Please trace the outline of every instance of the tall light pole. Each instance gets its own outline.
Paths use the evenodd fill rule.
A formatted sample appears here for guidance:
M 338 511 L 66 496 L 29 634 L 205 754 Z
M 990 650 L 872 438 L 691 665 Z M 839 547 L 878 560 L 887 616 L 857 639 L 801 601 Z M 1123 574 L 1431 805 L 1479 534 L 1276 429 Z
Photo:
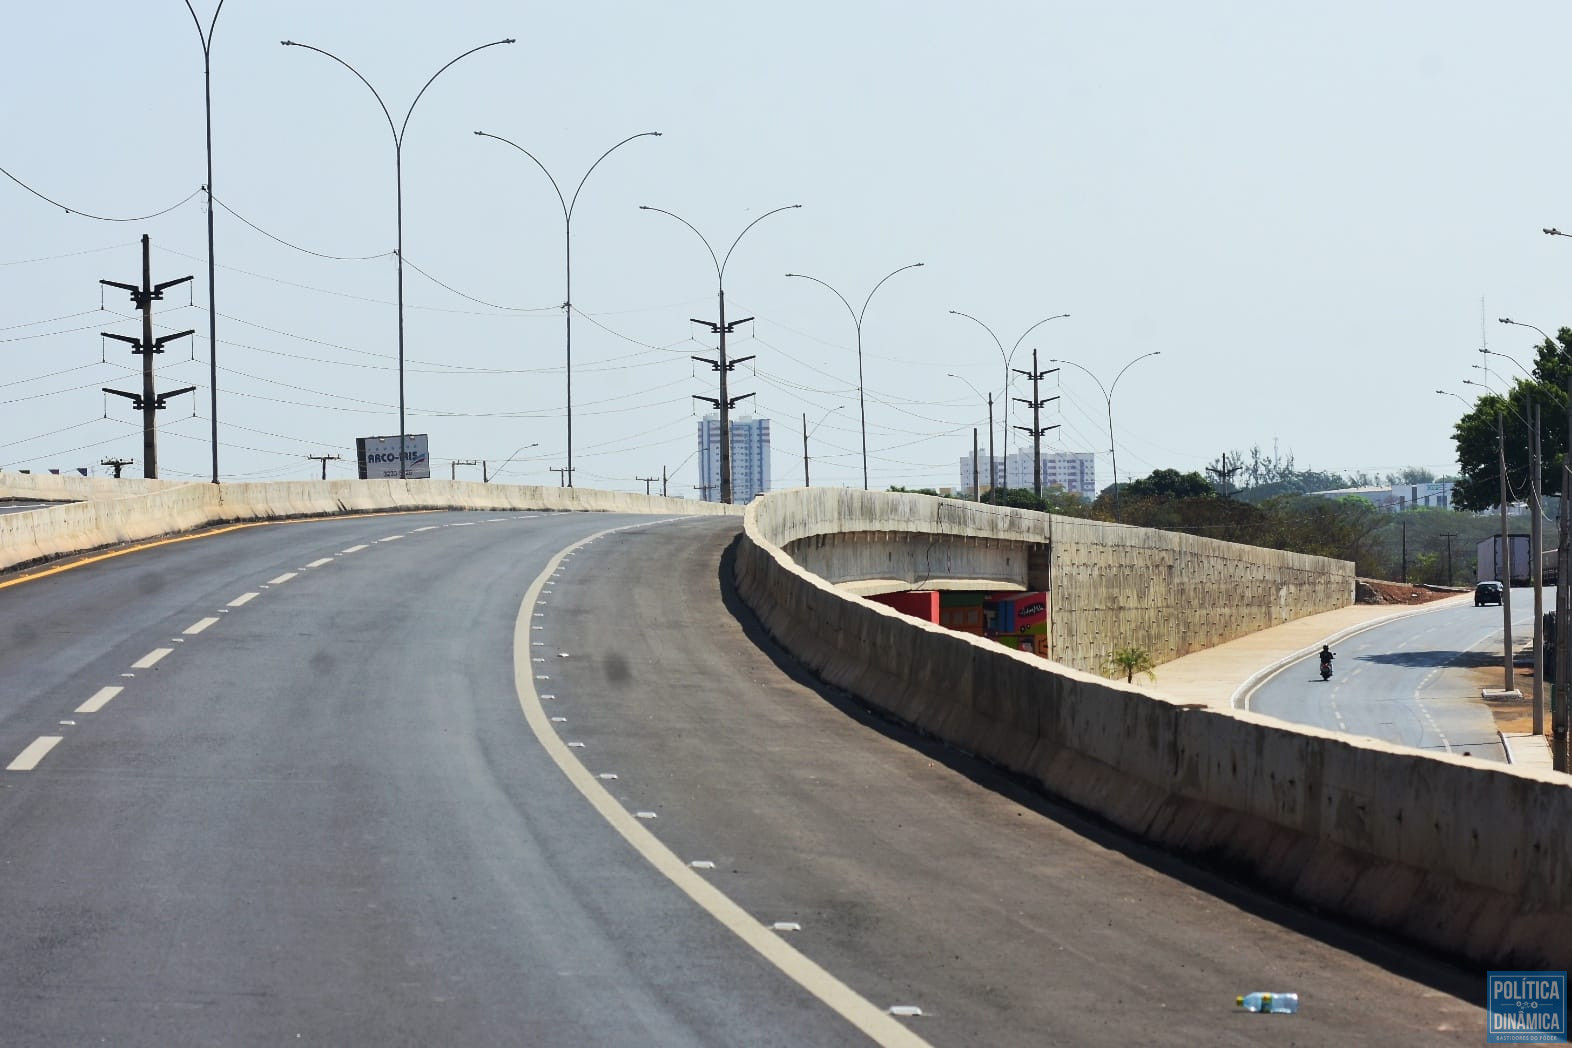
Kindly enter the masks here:
M 1094 381 L 1104 396 L 1107 409 L 1111 465 L 1113 475 L 1114 509 L 1115 522 L 1119 522 L 1120 517 L 1119 504 L 1119 492 L 1112 409 L 1111 404 L 1113 394 L 1120 379 L 1134 364 L 1142 360 L 1160 355 L 1162 351 L 1151 351 L 1134 358 L 1124 365 L 1106 389 L 1094 373 L 1076 362 L 1060 358 L 1049 362 L 1064 364 L 1074 367 L 1084 373 Z
M 986 395 L 988 414 L 990 474 L 990 504 L 998 505 L 998 469 L 995 457 L 994 438 L 993 398 L 990 390 Z M 980 487 L 977 482 L 975 428 L 974 431 L 973 478 L 975 501 L 981 502 Z M 947 376 L 963 381 L 979 399 L 985 396 L 968 380 L 957 373 L 947 373 Z
M 348 70 L 370 90 L 387 119 L 394 143 L 396 194 L 398 347 L 399 401 L 400 479 L 406 479 L 407 461 L 406 453 L 405 388 L 404 257 L 402 235 L 402 148 L 405 132 L 414 109 L 425 92 L 440 75 L 459 61 L 479 51 L 498 45 L 515 43 L 515 39 L 507 38 L 478 46 L 455 57 L 431 76 L 412 101 L 401 124 L 396 125 L 390 111 L 378 92 L 362 74 L 347 62 L 332 53 L 311 45 L 288 40 L 281 41 L 281 45 L 300 47 L 320 54 L 336 62 Z
M 1003 448 L 1005 463 L 1005 473 L 1004 486 L 1008 488 L 1009 426 L 1008 422 L 1010 374 L 1013 356 L 1026 336 L 1038 327 L 1051 320 L 1070 317 L 1068 313 L 1046 317 L 1029 326 L 1016 341 L 1007 354 L 999 338 L 989 326 L 974 316 L 960 311 L 950 310 L 951 314 L 964 317 L 983 327 L 994 341 L 1001 354 L 1004 372 L 1004 384 L 1003 388 L 1004 404 L 1003 420 L 1004 432 Z
M 808 442 L 809 436 L 827 421 L 828 417 L 834 412 L 840 410 L 841 405 L 836 405 L 828 410 L 810 430 L 807 425 L 807 415 L 803 413 L 803 449 L 804 487 L 811 486 L 809 478 L 809 461 Z
M 838 290 L 823 280 L 806 274 L 788 273 L 784 275 L 810 280 L 830 290 L 845 305 L 852 317 L 856 333 L 857 347 L 859 401 L 861 416 L 861 441 L 863 481 L 865 491 L 869 488 L 866 433 L 866 409 L 865 405 L 862 339 L 862 323 L 867 308 L 873 296 L 885 282 L 895 275 L 908 269 L 922 267 L 925 263 L 917 262 L 896 269 L 880 280 L 869 293 L 860 312 L 855 310 Z
M 509 139 L 483 131 L 475 131 L 475 135 L 497 140 L 511 146 L 529 158 L 546 175 L 557 195 L 564 215 L 565 301 L 563 305 L 565 321 L 567 468 L 567 486 L 573 486 L 572 370 L 571 327 L 572 306 L 571 299 L 571 226 L 573 214 L 579 194 L 588 178 L 603 160 L 618 148 L 641 137 L 660 137 L 660 131 L 649 131 L 629 136 L 608 149 L 591 165 L 579 182 L 571 198 L 566 198 L 553 175 L 533 153 Z
M 204 66 L 204 92 L 206 135 L 206 180 L 208 268 L 209 286 L 209 326 L 211 445 L 212 483 L 217 484 L 219 480 L 217 387 L 216 308 L 214 242 L 213 168 L 211 84 L 211 51 L 214 29 L 225 0 L 220 0 L 205 31 L 190 1 L 185 2 L 196 26 L 203 52 Z
M 724 272 L 731 256 L 740 241 L 755 226 L 770 216 L 792 209 L 801 208 L 801 203 L 776 208 L 761 215 L 746 226 L 731 244 L 724 257 L 718 257 L 707 239 L 691 223 L 670 211 L 642 204 L 639 209 L 667 215 L 688 228 L 703 242 L 712 259 L 717 275 L 719 323 L 715 327 L 719 337 L 719 358 L 716 366 L 719 373 L 719 395 L 715 402 L 719 412 L 720 434 L 720 502 L 730 504 L 732 500 L 730 408 L 734 405 L 728 393 L 728 375 L 732 364 L 727 357 L 726 337 L 729 331 L 725 313 L 724 286 Z

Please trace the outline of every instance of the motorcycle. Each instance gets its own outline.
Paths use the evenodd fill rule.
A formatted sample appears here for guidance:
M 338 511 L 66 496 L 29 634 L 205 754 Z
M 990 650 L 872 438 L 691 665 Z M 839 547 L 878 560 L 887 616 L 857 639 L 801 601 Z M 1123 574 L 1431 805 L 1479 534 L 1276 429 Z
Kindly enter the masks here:
M 1332 675 L 1331 656 L 1324 656 L 1320 662 L 1320 676 L 1323 681 L 1328 680 Z

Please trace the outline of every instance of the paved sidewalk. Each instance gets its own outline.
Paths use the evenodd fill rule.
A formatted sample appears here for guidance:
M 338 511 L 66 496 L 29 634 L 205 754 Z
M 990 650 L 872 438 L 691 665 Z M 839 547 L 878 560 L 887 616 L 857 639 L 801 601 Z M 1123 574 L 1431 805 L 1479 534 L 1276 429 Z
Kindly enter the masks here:
M 1468 593 L 1416 606 L 1356 605 L 1307 617 L 1177 659 L 1156 668 L 1157 677 L 1150 689 L 1184 702 L 1230 709 L 1235 695 L 1242 689 L 1288 663 L 1312 654 L 1324 643 L 1332 643 L 1363 628 L 1399 618 L 1466 603 L 1473 598 Z M 1549 772 L 1553 769 L 1548 740 L 1525 733 L 1512 733 L 1503 737 L 1515 765 Z

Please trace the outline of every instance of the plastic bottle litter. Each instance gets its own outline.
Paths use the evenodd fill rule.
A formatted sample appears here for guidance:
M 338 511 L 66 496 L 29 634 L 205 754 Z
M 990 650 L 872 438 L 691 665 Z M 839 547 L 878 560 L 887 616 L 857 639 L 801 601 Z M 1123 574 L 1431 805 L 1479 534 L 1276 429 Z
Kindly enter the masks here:
M 1236 997 L 1236 1004 L 1248 1011 L 1255 1012 L 1296 1013 L 1299 1008 L 1299 997 L 1297 993 L 1289 992 L 1253 992 L 1247 995 Z

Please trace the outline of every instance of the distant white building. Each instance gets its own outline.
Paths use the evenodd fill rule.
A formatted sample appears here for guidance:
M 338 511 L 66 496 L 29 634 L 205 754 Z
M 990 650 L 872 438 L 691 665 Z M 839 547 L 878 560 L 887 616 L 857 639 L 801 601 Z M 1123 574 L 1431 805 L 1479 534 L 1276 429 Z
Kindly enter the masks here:
M 1041 457 L 1042 484 L 1046 488 L 1056 484 L 1069 492 L 1088 498 L 1095 498 L 1097 493 L 1094 454 L 1089 452 L 1045 452 Z M 1034 480 L 1033 459 L 1032 453 L 1023 451 L 991 459 L 985 454 L 978 456 L 976 471 L 979 484 L 986 489 L 997 484 L 1011 488 L 1032 489 Z M 973 456 L 968 454 L 960 459 L 960 487 L 969 493 L 973 493 Z
M 733 504 L 744 505 L 770 489 L 770 419 L 732 415 L 729 419 L 731 430 L 730 458 Z M 705 501 L 719 502 L 721 497 L 720 442 L 721 429 L 719 412 L 701 418 L 698 428 L 699 471 L 701 498 Z
M 1398 512 L 1421 508 L 1451 508 L 1454 483 L 1449 480 L 1416 484 L 1403 484 L 1374 487 L 1358 487 L 1311 492 L 1314 496 L 1328 498 L 1359 497 L 1371 502 L 1379 509 L 1389 512 Z

